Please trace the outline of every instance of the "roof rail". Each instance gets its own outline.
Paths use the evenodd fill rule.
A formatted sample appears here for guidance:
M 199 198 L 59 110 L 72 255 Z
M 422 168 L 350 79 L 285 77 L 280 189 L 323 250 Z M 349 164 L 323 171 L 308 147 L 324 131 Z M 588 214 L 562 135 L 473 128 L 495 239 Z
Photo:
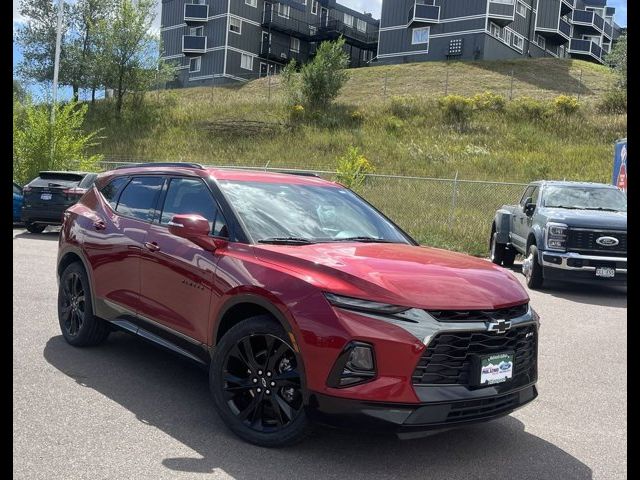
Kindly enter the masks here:
M 322 178 L 317 174 L 312 172 L 300 171 L 278 171 L 278 173 L 294 175 L 311 177 L 320 178 Z
M 135 168 L 146 167 L 177 167 L 188 168 L 201 169 L 204 167 L 201 165 L 196 163 L 176 162 L 149 162 L 147 163 L 128 164 L 116 167 L 115 169 Z

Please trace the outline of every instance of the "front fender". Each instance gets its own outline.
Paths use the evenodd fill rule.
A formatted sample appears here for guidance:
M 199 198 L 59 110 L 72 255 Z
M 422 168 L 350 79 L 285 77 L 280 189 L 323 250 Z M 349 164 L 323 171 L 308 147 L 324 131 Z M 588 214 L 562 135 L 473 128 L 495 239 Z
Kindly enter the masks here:
M 512 213 L 508 210 L 504 208 L 500 208 L 496 213 L 494 219 L 495 230 L 497 235 L 496 238 L 497 243 L 505 244 L 509 243 L 510 224 L 511 220 Z

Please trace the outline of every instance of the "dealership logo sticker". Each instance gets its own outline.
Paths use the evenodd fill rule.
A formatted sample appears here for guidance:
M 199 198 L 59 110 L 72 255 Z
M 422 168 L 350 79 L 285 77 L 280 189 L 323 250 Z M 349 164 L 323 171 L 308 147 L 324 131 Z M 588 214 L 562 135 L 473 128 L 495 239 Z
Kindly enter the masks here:
M 596 239 L 596 243 L 602 246 L 615 246 L 619 244 L 619 240 L 617 238 L 608 236 L 604 236 Z

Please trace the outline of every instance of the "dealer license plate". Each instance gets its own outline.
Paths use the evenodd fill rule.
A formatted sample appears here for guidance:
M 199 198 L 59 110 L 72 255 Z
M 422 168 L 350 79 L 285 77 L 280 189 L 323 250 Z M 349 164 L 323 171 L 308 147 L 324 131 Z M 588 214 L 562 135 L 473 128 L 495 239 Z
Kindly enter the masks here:
M 513 375 L 514 361 L 514 355 L 510 353 L 500 353 L 481 357 L 480 360 L 480 385 L 491 385 L 505 382 L 511 379 Z
M 597 266 L 595 275 L 598 277 L 611 278 L 615 277 L 615 268 L 607 267 L 598 267 Z
M 42 193 L 41 196 L 41 200 L 51 200 L 52 196 L 52 194 L 50 193 Z

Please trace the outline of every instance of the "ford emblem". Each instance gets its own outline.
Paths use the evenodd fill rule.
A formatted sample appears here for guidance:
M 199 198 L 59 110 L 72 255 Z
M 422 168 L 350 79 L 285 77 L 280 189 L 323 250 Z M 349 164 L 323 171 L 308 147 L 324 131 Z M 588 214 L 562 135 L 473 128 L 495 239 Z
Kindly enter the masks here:
M 619 245 L 619 241 L 617 238 L 609 236 L 604 236 L 596 239 L 596 243 L 599 245 L 607 247 Z

